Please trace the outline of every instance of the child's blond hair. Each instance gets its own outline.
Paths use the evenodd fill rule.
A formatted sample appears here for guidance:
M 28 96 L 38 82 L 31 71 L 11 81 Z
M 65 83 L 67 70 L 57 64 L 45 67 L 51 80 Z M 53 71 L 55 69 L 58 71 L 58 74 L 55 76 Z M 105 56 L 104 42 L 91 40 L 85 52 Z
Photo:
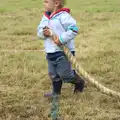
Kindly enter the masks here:
M 66 2 L 66 0 L 60 0 L 60 3 L 63 8 Z
M 66 2 L 66 0 L 52 0 L 55 1 L 59 1 L 60 2 L 60 6 L 63 7 L 64 7 L 64 6 Z

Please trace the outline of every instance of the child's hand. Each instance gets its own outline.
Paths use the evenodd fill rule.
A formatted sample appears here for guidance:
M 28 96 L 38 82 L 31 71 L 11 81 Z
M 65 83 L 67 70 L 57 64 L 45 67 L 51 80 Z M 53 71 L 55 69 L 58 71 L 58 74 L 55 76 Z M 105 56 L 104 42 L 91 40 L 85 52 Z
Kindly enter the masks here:
M 53 35 L 50 29 L 46 26 L 46 27 L 43 28 L 43 34 L 47 37 L 51 37 L 55 44 L 59 45 L 58 46 L 62 45 L 60 41 L 58 36 L 57 35 Z
M 49 37 L 51 36 L 51 32 L 49 28 L 48 27 L 44 27 L 43 30 L 43 32 L 44 36 Z
M 59 45 L 58 46 L 62 45 L 60 41 L 58 36 L 57 35 L 53 35 L 52 38 L 55 44 Z

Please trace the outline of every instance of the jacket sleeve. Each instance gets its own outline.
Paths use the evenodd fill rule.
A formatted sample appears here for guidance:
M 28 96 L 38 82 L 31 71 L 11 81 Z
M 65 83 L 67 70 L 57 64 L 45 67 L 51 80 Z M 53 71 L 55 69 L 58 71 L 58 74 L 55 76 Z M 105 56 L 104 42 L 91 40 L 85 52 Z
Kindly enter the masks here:
M 39 26 L 38 24 L 37 33 L 37 35 L 39 38 L 44 40 L 45 38 L 45 37 L 43 33 L 43 29 L 45 26 L 44 22 L 45 20 L 43 15 L 42 21 L 41 19 Z
M 74 19 L 73 18 L 70 14 L 66 13 L 62 15 L 61 18 L 61 23 L 63 27 L 65 30 L 66 31 L 62 33 L 59 37 L 59 39 L 62 44 L 66 44 L 69 40 L 73 39 L 77 36 L 78 32 L 78 29 L 76 25 L 76 20 Z

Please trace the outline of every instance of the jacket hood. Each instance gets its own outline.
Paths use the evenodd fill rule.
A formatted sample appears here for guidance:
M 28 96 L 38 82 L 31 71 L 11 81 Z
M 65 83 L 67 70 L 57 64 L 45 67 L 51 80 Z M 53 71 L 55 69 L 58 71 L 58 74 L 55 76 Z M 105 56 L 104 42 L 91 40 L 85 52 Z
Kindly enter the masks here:
M 55 15 L 61 12 L 65 12 L 64 11 L 68 13 L 70 13 L 70 9 L 68 8 L 62 8 L 60 9 L 51 15 L 51 12 L 46 11 L 45 13 L 44 11 L 44 15 L 49 19 L 50 19 Z

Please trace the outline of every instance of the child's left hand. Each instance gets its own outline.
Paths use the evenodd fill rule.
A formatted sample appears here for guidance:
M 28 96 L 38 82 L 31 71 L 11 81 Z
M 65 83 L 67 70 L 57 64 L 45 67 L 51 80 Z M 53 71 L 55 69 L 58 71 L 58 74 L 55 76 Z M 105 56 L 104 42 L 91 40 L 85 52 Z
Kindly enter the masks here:
M 58 46 L 62 45 L 60 41 L 58 36 L 57 35 L 53 35 L 52 38 L 55 44 L 59 45 Z

